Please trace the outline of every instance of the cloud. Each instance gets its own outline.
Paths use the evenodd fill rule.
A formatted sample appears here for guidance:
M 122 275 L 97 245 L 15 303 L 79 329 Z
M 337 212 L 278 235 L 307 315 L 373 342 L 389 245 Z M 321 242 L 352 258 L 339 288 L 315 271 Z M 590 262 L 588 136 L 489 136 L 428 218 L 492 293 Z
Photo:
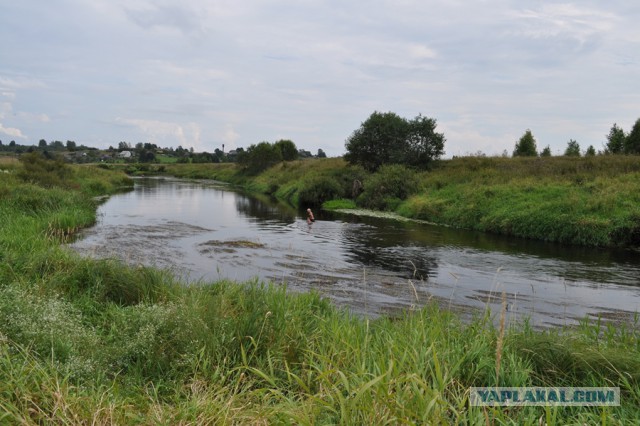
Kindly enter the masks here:
M 240 136 L 236 131 L 231 125 L 227 125 L 225 130 L 222 136 L 222 139 L 227 148 L 232 149 L 236 148 L 236 143 L 238 140 Z
M 144 29 L 159 29 L 166 28 L 176 30 L 187 35 L 201 30 L 200 20 L 198 12 L 186 3 L 174 3 L 166 2 L 152 3 L 150 2 L 136 8 L 125 6 L 125 11 L 128 17 L 136 24 Z
M 609 35 L 611 31 L 620 20 L 615 14 L 602 9 L 591 9 L 584 5 L 560 4 L 542 4 L 538 9 L 527 9 L 512 11 L 511 16 L 518 22 L 509 33 L 524 37 L 551 47 L 545 54 L 549 54 L 555 51 L 570 55 L 574 53 L 593 51 Z M 554 45 L 546 44 L 553 41 Z
M 141 137 L 148 139 L 144 141 L 158 144 L 162 146 L 170 146 L 179 145 L 185 148 L 190 147 L 194 147 L 194 149 L 202 149 L 201 138 L 201 131 L 198 123 L 188 123 L 184 125 L 173 122 L 165 122 L 151 119 L 119 118 L 115 120 L 120 125 L 130 126 L 138 130 Z
M 24 139 L 26 139 L 26 137 L 22 132 L 20 129 L 9 127 L 5 127 L 1 122 L 0 125 L 0 133 L 13 137 Z

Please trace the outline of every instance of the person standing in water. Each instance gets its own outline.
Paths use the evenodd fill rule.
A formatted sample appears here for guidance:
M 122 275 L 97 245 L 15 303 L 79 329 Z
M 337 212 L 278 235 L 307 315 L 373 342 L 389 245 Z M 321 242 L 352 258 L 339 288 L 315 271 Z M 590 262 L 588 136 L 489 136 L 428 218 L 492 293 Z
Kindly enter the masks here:
M 310 224 L 313 222 L 315 222 L 315 219 L 313 213 L 309 207 L 307 210 L 307 223 Z

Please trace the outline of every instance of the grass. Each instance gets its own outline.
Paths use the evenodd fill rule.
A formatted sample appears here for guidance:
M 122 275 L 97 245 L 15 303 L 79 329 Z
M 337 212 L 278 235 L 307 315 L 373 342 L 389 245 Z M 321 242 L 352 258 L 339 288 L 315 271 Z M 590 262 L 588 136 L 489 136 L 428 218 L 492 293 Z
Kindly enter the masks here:
M 433 424 L 637 424 L 640 420 L 640 337 L 636 323 L 617 327 L 585 321 L 579 328 L 536 331 L 524 324 L 495 325 L 490 312 L 467 323 L 433 303 L 398 318 L 365 319 L 338 309 L 315 293 L 289 294 L 283 285 L 222 281 L 186 286 L 165 272 L 145 267 L 128 267 L 117 261 L 84 259 L 59 245 L 77 228 L 91 224 L 95 217 L 94 197 L 98 190 L 115 191 L 128 180 L 119 172 L 74 166 L 58 187 L 43 188 L 19 173 L 20 165 L 13 164 L 11 173 L 0 174 L 0 423 L 11 424 Z M 622 390 L 622 406 L 606 408 L 568 407 L 523 407 L 510 409 L 471 407 L 468 403 L 469 386 L 619 386 Z M 292 178 L 301 172 L 296 164 L 290 172 Z
M 496 158 L 486 159 L 466 158 L 441 163 L 439 169 L 422 177 L 423 190 L 407 199 L 397 211 L 405 216 L 458 227 L 521 237 L 572 244 L 595 246 L 638 245 L 640 239 L 640 158 L 603 156 L 591 158 L 570 158 L 566 157 L 525 159 L 508 159 Z

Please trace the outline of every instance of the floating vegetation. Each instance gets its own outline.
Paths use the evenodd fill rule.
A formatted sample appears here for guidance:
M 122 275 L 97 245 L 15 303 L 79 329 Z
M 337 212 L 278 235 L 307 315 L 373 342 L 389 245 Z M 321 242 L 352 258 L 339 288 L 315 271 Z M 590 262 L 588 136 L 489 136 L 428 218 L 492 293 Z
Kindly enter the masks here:
M 218 252 L 234 253 L 237 249 L 244 248 L 257 249 L 266 247 L 266 244 L 245 240 L 233 240 L 225 241 L 215 240 L 211 240 L 200 244 L 201 247 L 203 247 L 200 251 L 201 253 Z
M 440 224 L 436 224 L 432 222 L 418 219 L 414 219 L 405 217 L 393 212 L 353 208 L 355 209 L 336 209 L 332 212 L 357 216 L 371 217 L 401 221 L 402 222 L 408 222 L 421 223 L 442 226 L 447 226 Z

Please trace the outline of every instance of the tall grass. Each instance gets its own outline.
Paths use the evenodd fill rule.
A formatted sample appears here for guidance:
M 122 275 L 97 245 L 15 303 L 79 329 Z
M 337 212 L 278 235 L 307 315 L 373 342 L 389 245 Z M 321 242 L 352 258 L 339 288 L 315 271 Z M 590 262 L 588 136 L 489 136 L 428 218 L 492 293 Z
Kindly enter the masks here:
M 575 158 L 563 157 L 527 159 L 477 158 L 459 159 L 441 163 L 436 171 L 423 176 L 423 192 L 411 197 L 398 209 L 405 216 L 458 227 L 548 241 L 595 246 L 636 245 L 640 244 L 640 158 L 604 156 L 592 158 Z
M 536 331 L 526 325 L 495 326 L 490 312 L 467 323 L 433 303 L 397 318 L 365 319 L 336 308 L 315 293 L 289 294 L 284 286 L 254 282 L 241 284 L 224 281 L 183 285 L 167 273 L 150 268 L 126 266 L 114 260 L 83 259 L 59 245 L 64 237 L 49 230 L 66 216 L 64 228 L 87 225 L 95 208 L 89 196 L 94 190 L 78 181 L 69 189 L 51 188 L 46 190 L 13 173 L 0 175 L 0 346 L 0 424 L 418 424 L 590 424 L 594 423 L 637 424 L 640 420 L 640 336 L 636 323 L 622 328 L 586 322 L 576 329 Z M 622 407 L 598 408 L 481 408 L 468 406 L 469 386 L 619 386 L 622 390 Z M 67 179 L 79 179 L 92 171 L 74 169 Z M 120 180 L 122 176 L 106 170 L 104 177 Z

